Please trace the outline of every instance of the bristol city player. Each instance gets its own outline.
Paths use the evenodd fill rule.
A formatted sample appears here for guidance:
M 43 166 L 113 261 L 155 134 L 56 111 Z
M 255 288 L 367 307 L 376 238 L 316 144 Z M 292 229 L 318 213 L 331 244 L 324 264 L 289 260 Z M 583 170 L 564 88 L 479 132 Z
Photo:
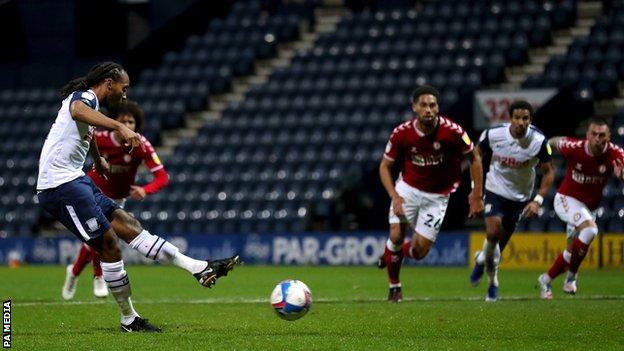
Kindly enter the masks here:
M 390 231 L 383 255 L 378 264 L 380 268 L 386 267 L 389 279 L 389 301 L 398 302 L 402 300 L 401 283 L 398 279 L 403 257 L 407 256 L 419 260 L 425 257 L 435 241 L 446 212 L 450 194 L 458 187 L 461 177 L 461 164 L 464 158 L 470 159 L 470 172 L 474 187 L 468 198 L 470 207 L 469 215 L 473 216 L 483 211 L 483 173 L 480 156 L 475 150 L 472 142 L 463 128 L 446 117 L 439 116 L 438 99 L 440 94 L 434 87 L 424 86 L 415 90 L 412 99 L 412 109 L 415 114 L 414 118 L 396 127 L 391 135 L 379 168 L 381 181 L 392 201 L 389 214 Z M 391 167 L 398 156 L 403 156 L 402 172 L 395 186 L 391 173 Z M 404 243 L 405 233 L 410 226 L 414 229 L 412 240 Z
M 123 145 L 120 136 L 113 131 L 95 131 L 95 141 L 100 153 L 109 164 L 109 169 L 103 178 L 93 167 L 87 174 L 103 192 L 107 196 L 117 202 L 122 208 L 128 196 L 136 200 L 142 200 L 148 195 L 155 193 L 167 185 L 169 178 L 152 145 L 145 137 L 140 136 L 145 148 L 131 148 Z M 62 297 L 66 300 L 73 299 L 76 289 L 76 282 L 85 265 L 91 260 L 94 272 L 93 292 L 96 297 L 108 297 L 108 290 L 102 276 L 99 257 L 95 250 L 91 250 L 88 245 L 83 244 L 73 264 L 68 265 L 65 282 L 62 291 Z M 135 102 L 125 101 L 115 112 L 116 120 L 124 124 L 132 131 L 140 131 L 144 120 L 143 112 Z M 139 165 L 144 162 L 155 177 L 152 182 L 143 186 L 135 185 L 135 179 Z
M 568 273 L 563 286 L 564 293 L 575 294 L 577 290 L 576 275 L 592 241 L 598 233 L 594 212 L 600 203 L 603 189 L 610 174 L 614 173 L 618 178 L 623 180 L 624 152 L 620 147 L 610 142 L 610 130 L 605 120 L 596 118 L 590 120 L 586 132 L 586 139 L 581 139 L 565 137 L 555 137 L 550 139 L 549 143 L 563 155 L 567 162 L 566 173 L 563 181 L 559 188 L 554 200 L 554 207 L 559 218 L 567 224 L 568 246 L 566 250 L 557 257 L 549 270 L 538 278 L 541 299 L 552 299 L 551 281 L 567 269 Z

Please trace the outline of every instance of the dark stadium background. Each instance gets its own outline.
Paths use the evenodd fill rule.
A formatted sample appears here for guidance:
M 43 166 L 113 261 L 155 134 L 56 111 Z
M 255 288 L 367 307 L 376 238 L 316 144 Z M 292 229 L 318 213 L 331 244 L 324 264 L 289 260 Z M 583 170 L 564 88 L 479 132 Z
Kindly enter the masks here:
M 567 0 L 543 1 L 502 1 L 486 0 L 416 1 L 332 0 L 166 1 L 9 0 L 0 2 L 0 230 L 3 236 L 32 236 L 53 233 L 59 228 L 41 215 L 34 194 L 40 148 L 59 107 L 58 88 L 102 60 L 116 60 L 128 69 L 132 82 L 128 97 L 139 102 L 146 112 L 147 124 L 144 134 L 153 142 L 173 179 L 165 190 L 141 202 L 129 201 L 127 206 L 152 232 L 214 234 L 325 231 L 386 231 L 389 200 L 378 179 L 377 168 L 387 139 L 393 127 L 410 116 L 409 96 L 418 84 L 429 83 L 441 90 L 441 112 L 463 125 L 475 142 L 480 132 L 473 127 L 474 92 L 482 89 L 515 90 L 526 88 L 556 88 L 558 93 L 537 111 L 534 123 L 548 135 L 578 135 L 580 121 L 595 115 L 609 118 L 616 143 L 624 142 L 622 83 L 624 75 L 624 6 L 621 1 L 583 2 Z M 622 183 L 613 180 L 607 187 L 597 223 L 610 232 L 623 232 L 624 200 Z M 466 221 L 468 173 L 453 197 L 442 229 L 482 229 L 482 220 Z M 563 231 L 563 226 L 552 210 L 553 188 L 540 219 L 521 224 L 521 231 Z M 539 62 L 537 71 L 524 69 Z M 556 182 L 563 176 L 559 167 Z

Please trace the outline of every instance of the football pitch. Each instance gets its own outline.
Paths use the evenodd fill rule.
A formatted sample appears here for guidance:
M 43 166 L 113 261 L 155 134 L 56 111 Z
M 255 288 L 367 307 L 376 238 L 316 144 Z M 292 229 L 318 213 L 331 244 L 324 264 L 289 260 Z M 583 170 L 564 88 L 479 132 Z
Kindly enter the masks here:
M 469 268 L 402 268 L 402 279 L 405 301 L 396 305 L 386 302 L 387 289 L 385 272 L 371 267 L 302 267 L 244 266 L 238 267 L 212 289 L 201 288 L 193 278 L 179 268 L 164 266 L 127 266 L 132 285 L 134 306 L 142 316 L 164 330 L 158 334 L 125 334 L 120 332 L 118 309 L 112 298 L 98 299 L 92 295 L 91 267 L 87 267 L 79 282 L 75 300 L 66 303 L 59 296 L 66 269 L 61 266 L 27 266 L 16 269 L 0 268 L 0 298 L 12 300 L 12 349 L 19 350 L 412 350 L 624 350 L 624 270 L 588 270 L 580 273 L 578 295 L 572 296 L 563 295 L 560 278 L 554 284 L 555 300 L 541 301 L 534 287 L 539 271 L 503 270 L 500 275 L 502 301 L 495 303 L 484 303 L 485 286 L 471 287 L 468 282 Z M 314 302 L 309 313 L 297 322 L 283 321 L 275 315 L 268 301 L 270 293 L 276 283 L 287 278 L 301 279 L 311 287 Z

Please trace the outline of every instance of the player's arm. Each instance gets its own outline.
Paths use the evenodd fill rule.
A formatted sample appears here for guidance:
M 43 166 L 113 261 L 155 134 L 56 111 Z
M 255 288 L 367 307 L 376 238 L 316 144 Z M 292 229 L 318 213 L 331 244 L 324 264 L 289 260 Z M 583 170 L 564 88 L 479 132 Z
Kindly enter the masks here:
M 483 192 L 483 171 L 482 160 L 479 147 L 475 147 L 472 151 L 465 154 L 466 159 L 468 159 L 470 163 L 470 174 L 473 188 L 468 197 L 469 207 L 469 217 L 474 217 L 483 211 L 484 207 Z
M 555 176 L 555 169 L 552 162 L 552 153 L 551 140 L 556 138 L 552 138 L 549 140 L 543 142 L 539 152 L 537 155 L 542 173 L 541 183 L 538 191 L 534 199 L 525 206 L 523 213 L 527 218 L 536 218 L 539 214 L 539 210 L 543 203 L 544 199 L 554 182 Z M 559 139 L 554 143 L 559 145 Z
M 123 124 L 113 119 L 106 116 L 87 105 L 87 103 L 82 100 L 74 100 L 70 106 L 70 112 L 73 119 L 79 121 L 95 126 L 111 129 L 117 131 L 122 138 L 124 140 L 132 147 L 136 147 L 141 145 L 141 140 L 139 135 L 128 128 Z
M 152 182 L 142 186 L 135 185 L 131 185 L 130 195 L 133 199 L 140 200 L 144 199 L 148 195 L 154 194 L 169 184 L 169 176 L 150 142 L 143 137 L 143 141 L 145 146 L 145 151 L 138 151 L 143 153 L 142 156 L 146 166 L 148 167 L 154 178 L 153 178 Z
M 613 161 L 613 171 L 615 176 L 622 181 L 624 181 L 624 153 L 617 158 Z
M 559 147 L 561 140 L 565 138 L 566 137 L 557 136 L 556 137 L 552 137 L 548 140 L 548 144 L 551 148 L 555 150 L 560 151 L 560 147 Z
M 97 145 L 96 138 L 95 136 L 91 139 L 89 151 L 94 163 L 94 167 L 98 173 L 105 179 L 107 179 L 106 172 L 109 172 L 110 167 L 107 161 L 100 155 L 98 146 Z
M 396 192 L 394 182 L 392 176 L 392 168 L 394 161 L 389 159 L 384 155 L 380 164 L 379 169 L 379 173 L 381 181 L 384 187 L 392 201 L 394 212 L 397 216 L 405 216 L 403 208 L 404 199 Z

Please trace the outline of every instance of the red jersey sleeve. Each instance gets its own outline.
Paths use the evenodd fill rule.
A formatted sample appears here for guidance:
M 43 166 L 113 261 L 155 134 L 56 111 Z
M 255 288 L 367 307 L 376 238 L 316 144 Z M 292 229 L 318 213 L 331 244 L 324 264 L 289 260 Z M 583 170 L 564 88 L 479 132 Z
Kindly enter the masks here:
M 141 139 L 144 145 L 143 149 L 139 149 L 142 157 L 145 164 L 154 176 L 153 181 L 143 186 L 144 190 L 148 195 L 155 193 L 167 185 L 169 181 L 169 176 L 159 158 L 152 145 L 145 137 L 141 136 Z
M 141 139 L 144 145 L 144 150 L 140 150 L 143 159 L 148 169 L 153 173 L 158 170 L 164 168 L 154 148 L 150 142 L 146 138 L 142 136 Z
M 558 140 L 556 144 L 556 147 L 563 156 L 567 158 L 571 153 L 581 145 L 583 141 L 575 138 L 565 137 L 563 137 Z
M 384 158 L 385 158 L 391 161 L 395 161 L 400 155 L 402 142 L 403 138 L 403 132 L 405 129 L 410 127 L 410 122 L 405 122 L 394 129 L 390 137 L 385 149 Z
M 440 122 L 442 127 L 448 129 L 453 136 L 453 140 L 455 144 L 458 148 L 460 153 L 464 155 L 470 152 L 474 149 L 474 145 L 472 141 L 465 130 L 458 124 L 445 117 L 440 117 Z

